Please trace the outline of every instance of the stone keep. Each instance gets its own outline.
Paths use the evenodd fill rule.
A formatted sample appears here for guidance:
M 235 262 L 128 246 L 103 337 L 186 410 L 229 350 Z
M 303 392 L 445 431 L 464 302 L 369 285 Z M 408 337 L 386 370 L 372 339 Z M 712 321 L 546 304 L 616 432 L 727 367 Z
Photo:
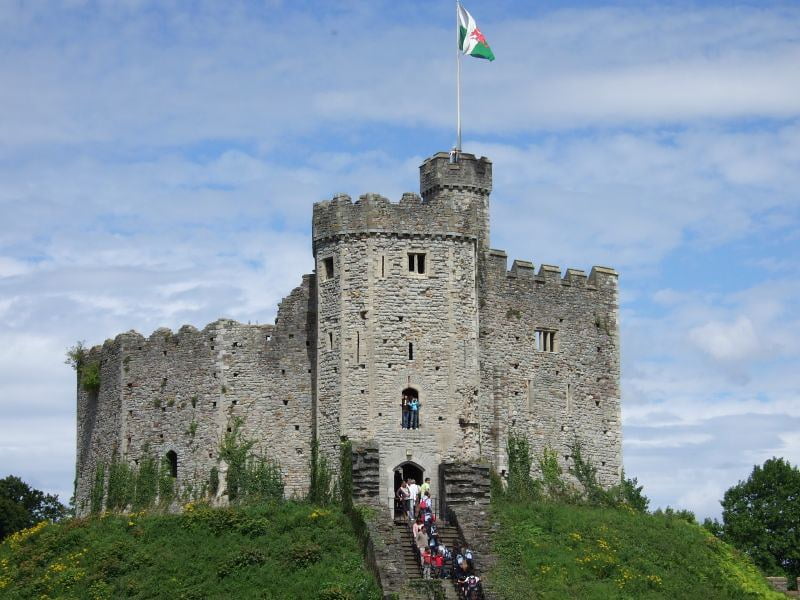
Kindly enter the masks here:
M 622 465 L 621 450 L 617 273 L 597 266 L 589 274 L 570 268 L 563 277 L 558 267 L 515 260 L 509 270 L 505 253 L 489 247 L 489 200 L 492 184 L 492 163 L 465 153 L 455 163 L 439 152 L 420 166 L 420 195 L 404 194 L 398 204 L 369 193 L 354 201 L 344 194 L 314 205 L 312 238 L 316 269 L 280 304 L 275 325 L 246 325 L 223 319 L 198 330 L 186 325 L 176 333 L 161 328 L 147 338 L 131 331 L 90 350 L 89 359 L 100 363 L 101 385 L 96 393 L 78 388 L 77 504 L 85 513 L 96 472 L 116 459 L 136 463 L 146 451 L 162 456 L 172 451 L 178 460 L 177 488 L 186 497 L 198 494 L 215 466 L 223 476 L 217 500 L 223 501 L 225 464 L 218 457 L 220 438 L 239 419 L 244 436 L 282 465 L 288 495 L 303 495 L 308 489 L 312 439 L 336 471 L 341 440 L 352 440 L 355 460 L 356 493 L 387 500 L 394 495 L 397 474 L 431 477 L 434 497 L 438 494 L 440 464 L 489 462 L 503 475 L 507 469 L 506 443 L 510 432 L 527 437 L 536 455 L 548 448 L 556 450 L 565 470 L 570 464 L 569 448 L 578 440 L 606 486 L 618 482 Z M 404 392 L 420 397 L 419 429 L 401 428 L 401 399 Z

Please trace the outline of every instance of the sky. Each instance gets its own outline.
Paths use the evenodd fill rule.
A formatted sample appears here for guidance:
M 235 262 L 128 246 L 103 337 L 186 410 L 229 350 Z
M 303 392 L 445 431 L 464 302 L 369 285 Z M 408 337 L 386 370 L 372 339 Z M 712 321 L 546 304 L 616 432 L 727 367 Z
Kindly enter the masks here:
M 75 374 L 64 362 L 65 350 L 79 339 L 93 345 L 133 328 L 146 336 L 159 327 L 202 326 L 223 316 L 249 322 L 273 322 L 277 303 L 313 269 L 310 234 L 312 204 L 335 194 L 376 192 L 398 201 L 403 191 L 418 191 L 418 166 L 428 155 L 451 148 L 455 139 L 455 11 L 452 1 L 384 1 L 42 1 L 0 0 L 0 477 L 12 473 L 66 501 L 71 496 L 75 456 Z M 623 446 L 626 475 L 638 478 L 653 508 L 671 506 L 718 518 L 722 494 L 772 455 L 800 464 L 800 5 L 795 2 L 589 2 L 470 0 L 467 4 L 498 59 L 491 63 L 470 58 L 463 62 L 464 150 L 493 159 L 492 244 L 514 258 L 581 269 L 607 264 L 620 272 Z

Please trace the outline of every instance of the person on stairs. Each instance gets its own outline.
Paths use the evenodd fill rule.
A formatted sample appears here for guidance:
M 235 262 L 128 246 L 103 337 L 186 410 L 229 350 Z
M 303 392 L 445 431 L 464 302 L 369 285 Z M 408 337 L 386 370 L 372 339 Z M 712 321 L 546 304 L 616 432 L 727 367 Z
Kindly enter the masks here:
M 409 520 L 413 521 L 415 517 L 417 502 L 419 498 L 419 487 L 416 482 L 413 478 L 409 478 L 407 487 L 409 494 Z
M 426 547 L 422 553 L 423 575 L 423 579 L 431 579 L 431 560 L 432 558 L 430 549 Z
M 395 510 L 395 520 L 398 520 L 398 515 L 409 515 L 410 505 L 409 499 L 410 495 L 406 482 L 402 481 L 400 487 L 398 488 L 396 497 L 399 510 Z M 403 520 L 401 516 L 399 520 Z

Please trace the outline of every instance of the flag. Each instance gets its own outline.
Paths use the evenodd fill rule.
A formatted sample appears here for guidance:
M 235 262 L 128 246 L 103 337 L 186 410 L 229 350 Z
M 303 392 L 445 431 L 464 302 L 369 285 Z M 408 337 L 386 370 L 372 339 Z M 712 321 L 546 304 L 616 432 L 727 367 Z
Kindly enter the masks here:
M 458 6 L 459 28 L 459 41 L 461 53 L 468 55 L 493 61 L 495 57 L 484 36 L 477 26 L 475 21 L 468 11 L 459 3 Z

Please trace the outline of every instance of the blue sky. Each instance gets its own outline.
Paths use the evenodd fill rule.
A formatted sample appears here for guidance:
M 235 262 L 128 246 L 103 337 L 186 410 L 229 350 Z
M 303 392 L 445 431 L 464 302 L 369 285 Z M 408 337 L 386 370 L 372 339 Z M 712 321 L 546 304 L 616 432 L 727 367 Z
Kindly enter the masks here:
M 11 472 L 67 500 L 71 492 L 74 461 L 74 375 L 63 362 L 64 350 L 80 338 L 93 345 L 130 328 L 148 334 L 159 326 L 203 325 L 222 316 L 248 321 L 271 322 L 277 302 L 310 270 L 310 205 L 335 194 L 377 192 L 394 199 L 418 188 L 417 167 L 425 157 L 454 144 L 454 9 L 451 2 L 172 2 L 71 2 L 0 2 L 0 477 Z M 776 454 L 800 464 L 800 129 L 800 7 L 795 3 L 666 3 L 524 2 L 476 0 L 467 3 L 498 58 L 494 63 L 468 59 L 464 64 L 464 148 L 493 159 L 492 244 L 515 258 L 584 269 L 601 263 L 621 272 L 624 450 L 627 473 L 640 479 L 655 506 L 675 506 L 714 516 L 724 490 L 747 476 L 754 465 Z

